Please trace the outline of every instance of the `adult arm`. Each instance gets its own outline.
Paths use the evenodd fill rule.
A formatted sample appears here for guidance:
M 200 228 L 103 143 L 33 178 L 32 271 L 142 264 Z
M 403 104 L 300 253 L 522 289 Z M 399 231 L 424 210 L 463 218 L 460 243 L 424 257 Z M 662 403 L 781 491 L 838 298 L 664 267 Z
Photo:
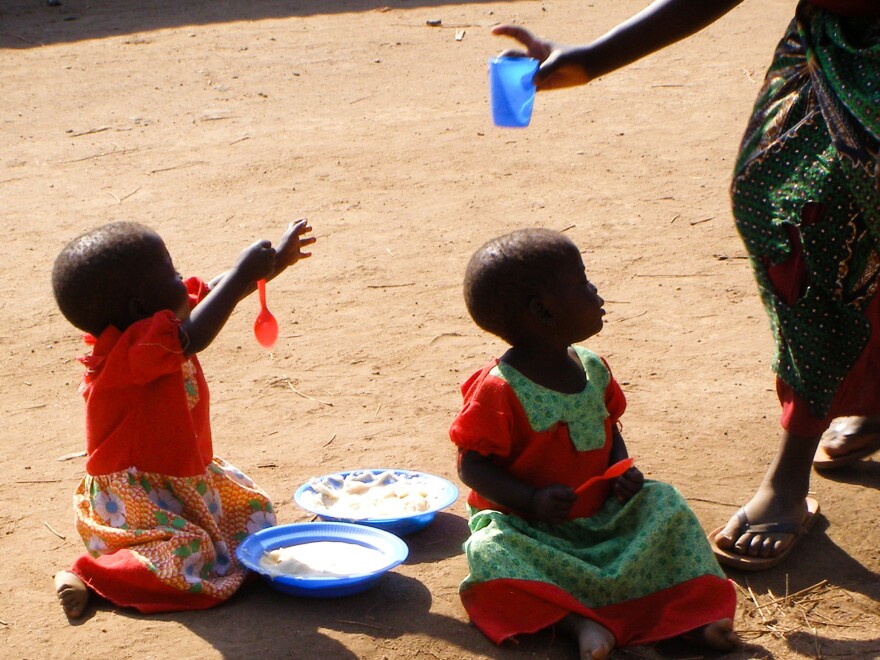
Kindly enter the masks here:
M 512 37 L 526 48 L 525 54 L 540 60 L 542 64 L 535 76 L 535 82 L 539 91 L 587 83 L 693 34 L 717 20 L 742 2 L 742 0 L 657 0 L 647 7 L 589 44 L 574 46 L 564 46 L 536 37 L 525 28 L 514 25 L 500 25 L 491 30 L 493 34 Z

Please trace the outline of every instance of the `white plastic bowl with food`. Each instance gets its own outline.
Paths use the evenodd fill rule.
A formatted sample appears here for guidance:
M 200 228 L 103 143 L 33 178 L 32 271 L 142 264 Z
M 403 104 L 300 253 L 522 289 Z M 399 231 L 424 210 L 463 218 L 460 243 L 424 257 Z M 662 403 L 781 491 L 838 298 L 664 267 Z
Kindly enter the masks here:
M 427 473 L 397 469 L 361 469 L 325 475 L 311 479 L 296 491 L 293 498 L 299 506 L 327 521 L 345 521 L 369 526 L 402 535 L 409 534 L 424 528 L 433 521 L 438 511 L 451 505 L 458 497 L 458 489 L 448 480 Z
M 248 536 L 236 549 L 236 557 L 247 568 L 259 574 L 276 590 L 293 595 L 323 598 L 343 596 L 358 593 L 375 585 L 382 575 L 404 561 L 408 555 L 408 547 L 399 537 L 386 531 L 349 523 L 316 522 L 281 525 L 264 529 Z

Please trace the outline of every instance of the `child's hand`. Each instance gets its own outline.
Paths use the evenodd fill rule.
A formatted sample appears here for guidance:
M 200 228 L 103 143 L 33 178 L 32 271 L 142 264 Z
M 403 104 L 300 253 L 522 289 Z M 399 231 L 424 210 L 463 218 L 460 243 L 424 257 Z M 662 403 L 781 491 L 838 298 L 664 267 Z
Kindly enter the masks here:
M 612 491 L 616 499 L 620 502 L 624 503 L 628 501 L 640 491 L 644 484 L 644 477 L 640 470 L 635 467 L 631 467 L 627 472 L 615 479 L 612 487 Z
M 232 270 L 245 282 L 252 283 L 261 279 L 265 279 L 273 274 L 276 264 L 276 251 L 268 240 L 260 240 L 241 252 Z
M 315 243 L 316 238 L 303 236 L 313 230 L 306 219 L 300 219 L 291 223 L 278 244 L 276 251 L 275 274 L 277 275 L 286 268 L 293 265 L 300 260 L 311 256 L 311 252 L 303 252 L 301 248 Z
M 554 485 L 543 488 L 537 489 L 532 497 L 531 506 L 531 513 L 534 518 L 545 522 L 556 523 L 563 522 L 566 518 L 577 497 L 573 489 L 562 485 Z

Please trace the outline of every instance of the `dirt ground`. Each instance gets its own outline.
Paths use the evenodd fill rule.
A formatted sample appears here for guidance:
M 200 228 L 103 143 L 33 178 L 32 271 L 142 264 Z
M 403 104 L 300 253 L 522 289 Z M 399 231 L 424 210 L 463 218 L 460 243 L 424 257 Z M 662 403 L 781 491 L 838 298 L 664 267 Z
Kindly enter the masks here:
M 528 130 L 493 128 L 487 105 L 486 59 L 507 44 L 488 35 L 490 26 L 514 20 L 561 41 L 586 41 L 643 6 L 644 0 L 473 2 L 330 0 L 269 1 L 65 0 L 59 8 L 38 0 L 0 2 L 0 190 L 4 233 L 0 303 L 4 437 L 0 466 L 0 656 L 14 658 L 168 656 L 292 658 L 570 658 L 575 644 L 548 631 L 496 648 L 468 623 L 456 591 L 468 568 L 460 549 L 467 533 L 463 496 L 424 531 L 407 538 L 411 556 L 372 590 L 349 598 L 319 601 L 282 596 L 258 581 L 212 611 L 145 616 L 98 602 L 81 622 L 68 623 L 54 597 L 50 576 L 73 560 L 83 547 L 72 525 L 71 493 L 82 474 L 84 441 L 79 356 L 85 347 L 54 306 L 48 280 L 54 256 L 70 238 L 93 226 L 119 219 L 138 220 L 160 231 L 182 273 L 211 277 L 229 267 L 243 247 L 260 238 L 277 240 L 288 220 L 308 216 L 318 238 L 313 257 L 270 285 L 269 302 L 281 325 L 281 339 L 271 352 L 258 347 L 251 330 L 258 303 L 246 300 L 202 359 L 212 392 L 215 451 L 252 476 L 271 494 L 283 523 L 309 520 L 290 497 L 311 476 L 360 467 L 401 467 L 439 474 L 459 485 L 447 429 L 460 404 L 459 383 L 505 347 L 469 322 L 459 289 L 466 260 L 489 237 L 534 224 L 564 230 L 584 250 L 588 273 L 608 302 L 605 330 L 588 344 L 607 358 L 629 397 L 623 432 L 643 472 L 679 486 L 708 530 L 722 523 L 751 495 L 775 449 L 778 421 L 770 364 L 771 338 L 730 213 L 727 186 L 737 143 L 773 48 L 793 10 L 793 0 L 748 1 L 702 34 L 584 88 L 540 95 Z M 867 462 L 812 483 L 825 516 L 786 564 L 765 574 L 730 573 L 741 590 L 737 625 L 748 645 L 730 658 L 880 658 L 880 462 Z M 694 650 L 662 645 L 619 650 L 622 658 L 695 657 Z

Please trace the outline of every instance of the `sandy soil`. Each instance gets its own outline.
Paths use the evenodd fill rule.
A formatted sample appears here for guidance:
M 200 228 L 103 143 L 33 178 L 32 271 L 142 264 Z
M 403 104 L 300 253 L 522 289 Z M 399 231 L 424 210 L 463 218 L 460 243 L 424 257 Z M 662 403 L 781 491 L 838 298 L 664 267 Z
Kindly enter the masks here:
M 229 266 L 244 246 L 262 237 L 276 240 L 289 220 L 306 215 L 318 236 L 314 257 L 271 285 L 268 299 L 281 324 L 281 339 L 271 353 L 259 348 L 251 332 L 257 300 L 246 300 L 202 360 L 212 389 L 215 450 L 255 478 L 274 497 L 282 523 L 308 520 L 290 496 L 309 476 L 358 467 L 394 466 L 428 471 L 458 482 L 446 430 L 460 403 L 458 383 L 504 347 L 471 325 L 461 300 L 460 280 L 472 250 L 494 235 L 531 224 L 565 230 L 585 251 L 588 273 L 609 302 L 606 329 L 589 344 L 608 358 L 629 399 L 624 434 L 643 471 L 682 489 L 707 529 L 717 526 L 751 495 L 774 451 L 778 424 L 770 367 L 771 339 L 730 214 L 726 187 L 737 144 L 769 56 L 794 7 L 791 0 L 747 2 L 706 32 L 586 88 L 540 96 L 531 128 L 517 131 L 493 128 L 487 109 L 486 59 L 505 45 L 487 33 L 498 22 L 516 21 L 564 41 L 586 41 L 642 6 L 642 0 L 447 3 L 432 0 L 211 2 L 69 0 L 52 9 L 42 0 L 17 0 L 0 4 L 0 143 L 0 190 L 5 235 L 0 298 L 4 434 L 0 518 L 0 646 L 4 657 L 33 658 L 148 655 L 189 657 L 478 658 L 574 657 L 575 645 L 549 631 L 497 649 L 467 622 L 456 591 L 467 565 L 460 548 L 467 532 L 462 498 L 424 531 L 409 538 L 411 557 L 370 591 L 347 599 L 316 601 L 281 596 L 257 582 L 214 611 L 146 617 L 99 602 L 80 623 L 69 624 L 55 601 L 50 578 L 82 549 L 72 523 L 71 493 L 83 471 L 83 458 L 61 459 L 84 448 L 78 336 L 55 309 L 49 286 L 51 262 L 65 242 L 88 227 L 129 218 L 158 229 L 183 273 L 212 277 Z M 877 521 L 880 463 L 867 461 L 832 478 L 814 477 L 813 489 L 825 516 L 784 566 L 763 575 L 730 574 L 742 590 L 737 623 L 749 645 L 734 658 L 880 657 L 880 530 Z M 617 657 L 694 657 L 694 651 L 664 645 L 623 650 Z

